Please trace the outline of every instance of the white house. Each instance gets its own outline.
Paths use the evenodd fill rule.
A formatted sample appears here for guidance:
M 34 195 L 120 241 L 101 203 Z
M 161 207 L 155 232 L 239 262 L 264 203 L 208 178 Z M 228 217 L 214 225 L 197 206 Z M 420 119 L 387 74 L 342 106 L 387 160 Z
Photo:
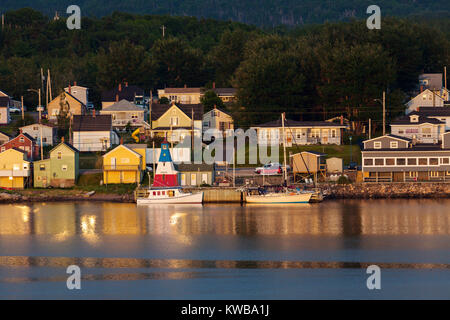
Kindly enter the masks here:
M 145 110 L 142 108 L 124 99 L 104 108 L 99 113 L 103 115 L 108 115 L 108 114 L 112 116 L 112 124 L 113 128 L 124 129 L 129 123 L 132 128 L 141 127 L 144 125 L 144 118 Z
M 81 152 L 87 152 L 106 151 L 114 145 L 119 144 L 119 137 L 112 129 L 112 122 L 111 115 L 95 115 L 95 111 L 93 115 L 75 115 L 73 118 L 73 146 Z
M 78 86 L 76 82 L 75 81 L 73 86 L 69 85 L 68 87 L 64 88 L 64 91 L 70 94 L 81 102 L 86 106 L 88 105 L 88 93 L 89 89 L 86 87 Z
M 413 112 L 406 116 L 391 122 L 391 131 L 392 135 L 406 138 L 414 140 L 419 143 L 437 143 L 441 140 L 441 136 L 446 130 L 446 125 L 445 121 L 441 121 L 440 119 L 432 118 L 418 112 Z
M 285 126 L 286 142 L 287 146 L 298 145 L 323 144 L 335 144 L 340 145 L 342 135 L 341 131 L 345 129 L 345 125 L 336 124 L 331 122 L 317 121 L 301 121 L 285 120 Z M 274 121 L 251 127 L 257 131 L 258 140 L 258 144 L 263 145 L 278 144 L 282 144 L 284 140 L 281 120 Z
M 56 128 L 50 125 L 36 123 L 38 124 L 33 124 L 21 127 L 22 133 L 26 133 L 36 140 L 36 144 L 40 145 L 41 141 L 41 131 L 42 133 L 42 140 L 43 146 L 52 146 L 56 137 Z
M 5 93 L 1 91 L 0 92 L 0 124 L 9 124 L 10 120 L 10 114 L 9 109 L 11 106 L 11 98 Z
M 415 97 L 410 100 L 406 105 L 407 107 L 406 114 L 416 111 L 420 108 L 429 107 L 443 107 L 445 102 L 448 100 L 443 97 L 448 96 L 448 92 L 446 96 L 445 94 L 447 91 L 443 89 L 443 96 L 437 94 L 429 89 L 426 89 Z

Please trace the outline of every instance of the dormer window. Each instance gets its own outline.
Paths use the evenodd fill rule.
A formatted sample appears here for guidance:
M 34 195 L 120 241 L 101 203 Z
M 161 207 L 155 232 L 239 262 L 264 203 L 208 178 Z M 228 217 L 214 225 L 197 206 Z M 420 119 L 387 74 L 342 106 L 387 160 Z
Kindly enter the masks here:
M 390 144 L 390 148 L 393 149 L 397 149 L 398 147 L 398 141 L 391 141 Z
M 411 116 L 410 117 L 410 122 L 414 122 L 415 123 L 419 122 L 419 116 L 415 115 Z
M 381 149 L 382 145 L 381 142 L 377 141 L 379 142 L 374 142 L 374 149 Z

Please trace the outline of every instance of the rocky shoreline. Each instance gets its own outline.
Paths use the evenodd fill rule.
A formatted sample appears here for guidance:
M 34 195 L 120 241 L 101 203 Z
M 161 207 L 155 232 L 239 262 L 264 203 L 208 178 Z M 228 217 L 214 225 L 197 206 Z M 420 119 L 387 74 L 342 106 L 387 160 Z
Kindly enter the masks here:
M 429 198 L 433 199 L 446 198 L 450 198 L 450 184 L 442 183 L 373 183 L 362 183 L 360 184 L 354 184 L 340 185 L 336 184 L 322 185 L 320 186 L 327 199 L 414 199 Z
M 8 193 L 4 192 L 0 194 L 0 203 L 16 203 L 39 202 L 63 202 L 86 201 L 111 202 L 131 203 L 135 201 L 133 195 L 126 194 L 122 195 L 116 194 L 96 194 L 89 196 L 84 195 L 86 194 L 78 195 L 74 195 L 60 194 L 62 195 L 46 194 L 45 192 L 41 192 L 34 194 L 29 194 L 25 195 L 18 193 Z
M 336 184 L 322 184 L 318 187 L 323 191 L 326 200 L 349 199 L 419 199 L 424 198 L 433 199 L 450 198 L 450 184 L 442 183 L 380 183 L 376 184 L 366 183 L 364 184 L 348 184 L 344 185 Z M 89 201 L 108 202 L 131 203 L 135 202 L 133 194 L 98 193 L 90 195 L 85 192 L 75 192 L 52 190 L 53 191 L 31 190 L 26 191 L 8 192 L 0 192 L 0 203 L 16 203 L 39 202 L 56 202 Z

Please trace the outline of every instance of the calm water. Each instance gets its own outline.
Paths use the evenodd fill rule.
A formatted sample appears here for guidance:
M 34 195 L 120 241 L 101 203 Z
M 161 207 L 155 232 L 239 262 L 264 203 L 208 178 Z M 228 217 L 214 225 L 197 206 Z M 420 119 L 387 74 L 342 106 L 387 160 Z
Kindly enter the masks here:
M 0 299 L 33 298 L 82 298 L 209 299 L 298 299 L 329 298 L 333 299 L 436 298 L 450 299 L 450 200 L 377 200 L 373 201 L 346 201 L 296 206 L 250 206 L 228 205 L 139 207 L 133 204 L 99 203 L 48 203 L 25 205 L 0 205 Z M 80 266 L 82 271 L 82 289 L 70 291 L 66 287 L 66 267 L 73 264 Z M 366 267 L 374 263 L 381 267 L 381 290 L 369 291 L 366 286 Z

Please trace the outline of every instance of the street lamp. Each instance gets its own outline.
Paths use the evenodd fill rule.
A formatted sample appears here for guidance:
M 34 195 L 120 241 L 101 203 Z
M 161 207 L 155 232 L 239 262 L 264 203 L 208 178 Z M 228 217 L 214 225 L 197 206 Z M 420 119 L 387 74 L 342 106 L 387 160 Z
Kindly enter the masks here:
M 350 167 L 353 161 L 352 160 L 352 136 L 349 137 L 350 143 Z
M 39 101 L 37 110 L 39 113 L 39 123 L 41 123 L 41 113 L 43 110 L 42 106 L 41 105 L 41 89 L 39 88 L 38 90 L 34 89 L 27 89 L 28 92 L 34 92 L 38 94 L 38 100 L 39 98 L 38 102 Z

